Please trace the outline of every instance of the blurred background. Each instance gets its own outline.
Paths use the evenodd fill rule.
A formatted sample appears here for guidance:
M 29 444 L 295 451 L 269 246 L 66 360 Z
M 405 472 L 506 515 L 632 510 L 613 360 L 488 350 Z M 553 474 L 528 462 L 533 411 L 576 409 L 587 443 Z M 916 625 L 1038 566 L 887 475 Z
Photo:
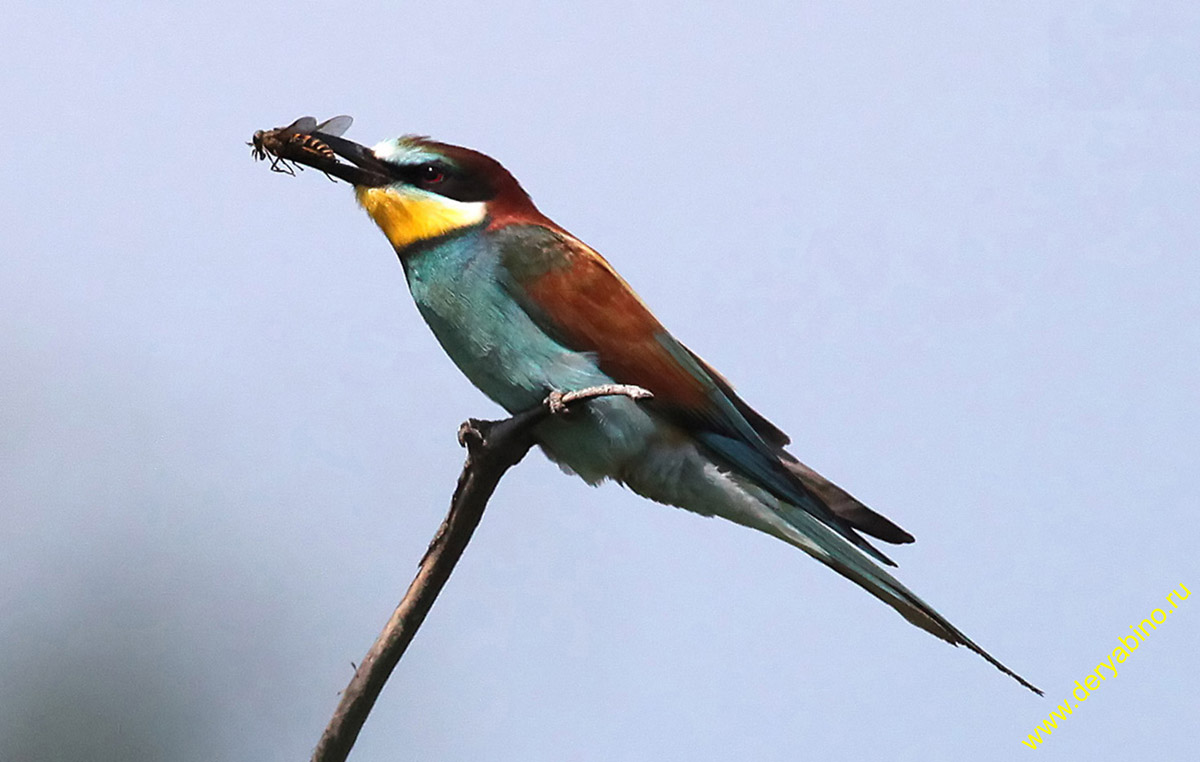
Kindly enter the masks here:
M 604 253 L 681 339 L 729 376 L 750 403 L 793 435 L 795 453 L 918 536 L 894 553 L 900 578 L 992 653 L 1048 692 L 1041 701 L 967 651 L 946 646 L 789 546 L 740 527 L 652 504 L 612 485 L 592 490 L 534 453 L 503 481 L 471 547 L 371 716 L 352 759 L 531 760 L 1006 760 L 1028 752 L 1020 741 L 1175 587 L 1198 589 L 1195 506 L 1200 350 L 1200 5 L 1193 3 L 923 3 L 919 9 L 843 3 L 380 3 L 351 10 L 312 2 L 169 5 L 19 3 L 8 6 L 0 75 L 7 126 L 0 154 L 0 760 L 306 760 L 352 671 L 403 592 L 446 507 L 463 456 L 454 439 L 460 420 L 501 413 L 458 374 L 417 316 L 393 253 L 343 185 L 310 171 L 291 179 L 249 159 L 250 133 L 304 116 L 354 115 L 348 137 L 368 144 L 408 131 L 473 146 L 504 161 L 549 215 Z M 1050 759 L 1188 758 L 1196 747 L 1198 600 L 1187 601 L 1038 750 Z

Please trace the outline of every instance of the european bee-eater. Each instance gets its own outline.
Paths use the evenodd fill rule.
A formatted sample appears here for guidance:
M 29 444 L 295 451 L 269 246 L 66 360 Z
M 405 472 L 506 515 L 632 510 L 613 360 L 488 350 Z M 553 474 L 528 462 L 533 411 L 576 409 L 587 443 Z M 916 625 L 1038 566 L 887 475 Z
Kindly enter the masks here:
M 654 394 L 645 402 L 618 396 L 597 399 L 570 416 L 551 416 L 535 429 L 535 439 L 553 461 L 593 485 L 609 478 L 652 500 L 745 525 L 787 541 L 866 589 L 915 625 L 952 644 L 966 646 L 1031 690 L 1042 692 L 994 658 L 881 567 L 894 564 L 858 533 L 892 543 L 912 543 L 911 535 L 805 465 L 785 450 L 790 438 L 741 399 L 724 377 L 673 337 L 604 258 L 540 212 L 514 177 L 495 160 L 474 150 L 412 136 L 385 141 L 370 149 L 335 136 L 317 133 L 338 156 L 352 163 L 326 170 L 353 184 L 358 201 L 387 237 L 398 256 L 419 311 L 448 355 L 473 384 L 512 414 L 537 406 L 551 393 L 613 383 L 641 386 Z

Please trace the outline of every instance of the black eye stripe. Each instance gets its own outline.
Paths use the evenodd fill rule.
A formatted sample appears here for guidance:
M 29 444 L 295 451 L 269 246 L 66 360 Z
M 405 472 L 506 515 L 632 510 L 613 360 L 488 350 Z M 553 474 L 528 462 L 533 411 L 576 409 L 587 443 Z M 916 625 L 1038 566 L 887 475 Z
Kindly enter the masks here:
M 427 163 L 420 164 L 393 165 L 393 174 L 399 179 L 407 183 L 421 187 L 439 175 L 443 180 L 452 176 L 448 168 L 441 164 Z
M 487 180 L 477 175 L 457 168 L 440 161 L 435 161 L 416 164 L 392 165 L 392 173 L 398 179 L 408 184 L 454 200 L 468 202 L 486 201 L 495 197 L 495 191 Z

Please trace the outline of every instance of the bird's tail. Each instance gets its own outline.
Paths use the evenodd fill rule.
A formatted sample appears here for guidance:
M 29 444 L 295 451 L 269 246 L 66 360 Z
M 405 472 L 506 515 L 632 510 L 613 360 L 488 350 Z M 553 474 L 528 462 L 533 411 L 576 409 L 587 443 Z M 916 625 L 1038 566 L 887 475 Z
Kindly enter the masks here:
M 970 639 L 930 606 L 873 561 L 809 513 L 781 500 L 771 499 L 769 504 L 779 521 L 772 521 L 770 527 L 764 527 L 772 534 L 794 545 L 854 582 L 893 608 L 912 624 L 955 646 L 965 646 L 1033 692 L 1043 696 L 1042 691 L 1006 666 Z

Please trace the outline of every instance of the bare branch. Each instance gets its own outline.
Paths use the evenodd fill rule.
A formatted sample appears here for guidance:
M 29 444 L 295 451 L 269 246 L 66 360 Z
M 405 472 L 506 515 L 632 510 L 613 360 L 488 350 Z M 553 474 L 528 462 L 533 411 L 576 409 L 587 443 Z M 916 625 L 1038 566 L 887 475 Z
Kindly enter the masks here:
M 383 630 L 357 668 L 311 758 L 311 762 L 340 762 L 346 759 L 381 690 L 422 623 L 468 543 L 496 486 L 508 469 L 520 462 L 534 443 L 533 428 L 548 416 L 567 413 L 569 407 L 601 396 L 623 395 L 635 400 L 649 399 L 652 394 L 641 387 L 612 384 L 565 393 L 553 392 L 542 405 L 500 421 L 469 420 L 461 425 L 458 433 L 459 441 L 467 450 L 467 456 L 453 496 L 450 509 L 421 560 L 417 574 Z

